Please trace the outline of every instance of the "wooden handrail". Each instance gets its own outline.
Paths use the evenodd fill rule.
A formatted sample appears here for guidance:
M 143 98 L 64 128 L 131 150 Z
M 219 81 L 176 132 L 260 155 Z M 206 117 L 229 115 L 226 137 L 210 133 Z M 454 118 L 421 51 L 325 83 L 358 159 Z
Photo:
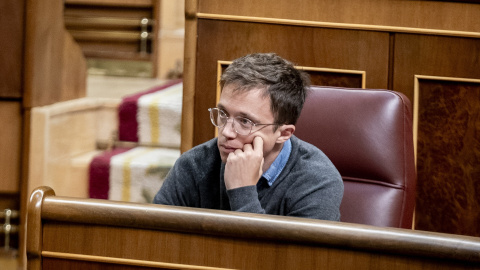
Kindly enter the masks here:
M 16 210 L 5 209 L 4 211 L 0 211 L 0 218 L 6 218 L 4 217 L 8 216 L 13 219 L 17 218 L 19 216 L 19 212 Z M 10 213 L 7 212 L 10 211 Z
M 110 226 L 139 228 L 177 232 L 183 232 L 222 236 L 230 238 L 239 238 L 260 239 L 284 243 L 301 243 L 316 246 L 328 246 L 367 251 L 414 256 L 419 256 L 427 258 L 480 263 L 480 238 L 440 233 L 389 228 L 383 228 L 371 226 L 293 217 L 274 216 L 193 208 L 133 203 L 93 199 L 83 199 L 55 196 L 50 188 L 42 187 L 33 192 L 33 196 L 44 195 L 43 200 L 39 198 L 31 200 L 34 205 L 29 208 L 29 212 L 44 221 L 48 221 L 103 225 Z M 30 209 L 38 209 L 39 215 Z M 34 224 L 41 224 L 41 221 L 33 221 Z
M 115 6 L 136 7 L 149 7 L 153 6 L 153 1 L 155 0 L 124 0 L 120 3 L 116 0 L 65 0 L 66 5 L 67 4 L 86 5 L 98 5 L 111 6 Z
M 97 28 L 104 27 L 139 27 L 146 24 L 150 26 L 156 23 L 151 19 L 130 19 L 122 18 L 100 17 L 89 17 L 69 16 L 65 16 L 65 25 L 68 27 L 80 27 L 84 28 L 89 27 L 93 27 Z
M 142 39 L 141 32 L 137 31 L 87 31 L 69 30 L 70 34 L 77 40 L 91 40 L 114 41 L 137 41 Z M 147 39 L 152 39 L 154 34 L 148 33 Z
M 42 236 L 42 212 L 43 200 L 47 197 L 55 195 L 54 191 L 50 188 L 37 188 L 32 192 L 28 202 L 27 211 L 27 226 L 26 231 L 27 239 L 26 252 L 28 264 L 28 269 L 41 269 Z

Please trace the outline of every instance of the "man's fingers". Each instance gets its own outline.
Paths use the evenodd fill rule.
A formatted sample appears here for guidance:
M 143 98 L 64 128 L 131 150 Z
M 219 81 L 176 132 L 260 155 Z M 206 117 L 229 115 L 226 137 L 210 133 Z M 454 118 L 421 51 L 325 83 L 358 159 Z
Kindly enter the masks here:
M 263 154 L 263 139 L 260 137 L 258 136 L 254 138 L 253 143 L 253 148 L 255 152 L 259 152 Z
M 244 152 L 248 151 L 252 151 L 253 149 L 252 144 L 246 144 L 243 146 L 243 150 Z

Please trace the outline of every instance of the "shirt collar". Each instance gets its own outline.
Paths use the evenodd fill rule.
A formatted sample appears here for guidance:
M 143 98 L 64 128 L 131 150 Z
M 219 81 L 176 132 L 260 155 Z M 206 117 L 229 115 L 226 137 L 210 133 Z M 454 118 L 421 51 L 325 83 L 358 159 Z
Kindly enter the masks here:
M 291 146 L 291 141 L 289 138 L 284 144 L 282 149 L 281 151 L 269 168 L 262 176 L 267 180 L 269 186 L 271 186 L 278 177 L 283 170 L 289 158 L 291 152 L 292 144 Z

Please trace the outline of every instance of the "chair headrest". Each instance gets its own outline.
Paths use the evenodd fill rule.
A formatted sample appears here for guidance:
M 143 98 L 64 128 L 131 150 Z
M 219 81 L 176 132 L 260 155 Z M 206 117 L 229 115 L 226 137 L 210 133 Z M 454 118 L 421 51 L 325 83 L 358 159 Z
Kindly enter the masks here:
M 344 178 L 358 178 L 384 182 L 395 186 L 404 184 L 404 179 L 397 176 L 406 174 L 405 167 L 414 167 L 411 105 L 407 97 L 400 93 L 388 90 L 358 89 L 313 86 L 307 98 L 300 117 L 296 125 L 295 135 L 299 138 L 319 147 L 333 162 Z

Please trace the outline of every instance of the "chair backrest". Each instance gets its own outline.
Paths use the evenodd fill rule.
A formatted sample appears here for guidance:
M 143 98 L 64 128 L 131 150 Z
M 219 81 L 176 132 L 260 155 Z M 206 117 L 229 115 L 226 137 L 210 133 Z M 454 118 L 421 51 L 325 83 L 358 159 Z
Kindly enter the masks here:
M 312 86 L 312 90 L 307 97 L 302 113 L 296 125 L 295 135 L 300 138 L 318 147 L 330 158 L 339 171 L 344 181 L 345 190 L 341 208 L 341 221 L 387 227 L 412 228 L 412 221 L 415 202 L 416 174 L 414 157 L 411 104 L 406 96 L 395 91 L 367 89 L 351 89 L 345 88 Z

